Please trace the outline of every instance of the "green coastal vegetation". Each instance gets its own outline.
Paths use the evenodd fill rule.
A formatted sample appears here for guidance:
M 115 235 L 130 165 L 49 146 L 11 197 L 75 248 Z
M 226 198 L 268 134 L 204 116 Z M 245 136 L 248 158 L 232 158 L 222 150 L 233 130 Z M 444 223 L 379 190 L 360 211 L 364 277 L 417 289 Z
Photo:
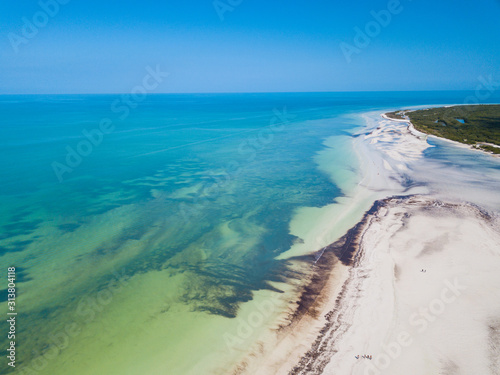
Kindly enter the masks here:
M 406 112 L 409 112 L 406 110 L 400 110 L 402 111 L 397 111 L 385 113 L 385 116 L 392 119 L 399 120 L 407 120 L 409 119 L 405 116 Z
M 412 111 L 408 110 L 404 110 L 387 113 L 386 116 L 393 119 L 399 119 L 410 120 L 416 129 L 424 133 L 433 135 L 470 145 L 481 150 L 497 154 L 500 154 L 500 105 L 462 105 L 458 106 L 433 108 Z

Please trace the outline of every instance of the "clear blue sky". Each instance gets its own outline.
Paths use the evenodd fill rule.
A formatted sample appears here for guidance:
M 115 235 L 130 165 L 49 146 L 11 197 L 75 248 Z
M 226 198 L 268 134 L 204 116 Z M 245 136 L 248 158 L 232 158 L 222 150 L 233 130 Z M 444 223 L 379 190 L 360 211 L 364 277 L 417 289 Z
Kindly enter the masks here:
M 358 0 L 349 2 L 332 0 L 244 0 L 225 13 L 223 22 L 214 7 L 213 0 L 151 1 L 121 0 L 71 0 L 45 21 L 38 1 L 3 0 L 0 4 L 0 93 L 107 93 L 128 92 L 143 79 L 148 65 L 170 73 L 155 92 L 238 92 L 303 91 L 438 90 L 474 89 L 479 76 L 491 76 L 500 82 L 500 2 L 496 0 L 401 0 L 402 11 L 392 15 L 392 20 L 371 39 L 370 43 L 351 55 L 351 62 L 347 61 L 340 47 L 341 41 L 354 46 L 355 27 L 362 29 L 374 18 L 370 12 L 387 9 L 389 2 L 385 0 Z M 22 33 L 24 18 L 42 25 L 35 36 Z M 220 4 L 236 4 L 240 0 L 220 0 Z

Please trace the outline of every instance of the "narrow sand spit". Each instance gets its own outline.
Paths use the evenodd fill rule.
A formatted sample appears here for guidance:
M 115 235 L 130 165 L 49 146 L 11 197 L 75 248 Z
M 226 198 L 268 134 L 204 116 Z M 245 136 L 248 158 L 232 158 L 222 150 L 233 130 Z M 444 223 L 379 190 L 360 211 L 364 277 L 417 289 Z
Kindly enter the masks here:
M 419 374 L 500 374 L 500 253 L 500 198 L 497 191 L 500 181 L 500 165 L 481 169 L 479 159 L 470 166 L 470 154 L 454 158 L 453 162 L 426 159 L 423 154 L 430 146 L 425 138 L 405 123 L 370 114 L 365 117 L 368 127 L 353 140 L 361 161 L 363 178 L 352 198 L 351 206 L 363 197 L 375 203 L 362 220 L 337 241 L 314 254 L 313 274 L 296 305 L 295 313 L 290 314 L 268 342 L 262 344 L 260 352 L 248 358 L 234 374 L 330 374 L 334 375 Z M 472 152 L 459 147 L 457 153 Z

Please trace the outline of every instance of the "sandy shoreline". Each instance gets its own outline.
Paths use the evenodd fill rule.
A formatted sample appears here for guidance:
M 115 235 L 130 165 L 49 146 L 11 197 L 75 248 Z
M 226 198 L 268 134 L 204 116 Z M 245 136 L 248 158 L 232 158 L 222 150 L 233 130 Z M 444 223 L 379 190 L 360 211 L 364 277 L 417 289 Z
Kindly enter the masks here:
M 408 129 L 415 135 L 419 137 L 428 137 L 447 142 L 456 146 L 464 148 L 469 150 L 478 151 L 491 156 L 496 157 L 500 157 L 500 154 L 496 154 L 474 147 L 474 145 L 470 145 L 452 140 L 447 138 L 440 137 L 433 134 L 424 133 L 416 129 L 413 124 L 409 119 L 395 119 L 388 117 L 386 113 L 385 113 L 380 116 L 387 120 L 396 122 L 407 123 L 408 125 Z M 500 146 L 493 144 L 480 142 L 479 144 L 489 145 L 495 147 L 500 147 Z M 451 105 L 446 107 L 452 107 Z
M 375 203 L 362 219 L 339 240 L 314 254 L 313 275 L 304 289 L 293 314 L 289 315 L 272 340 L 262 347 L 261 352 L 246 358 L 244 366 L 237 367 L 233 374 L 403 374 L 469 373 L 500 374 L 500 279 L 496 270 L 500 269 L 500 238 L 498 212 L 479 208 L 483 200 L 469 194 L 473 203 L 452 194 L 444 201 L 431 183 L 416 181 L 414 173 L 423 160 L 423 152 L 430 147 L 423 136 L 404 121 L 397 121 L 383 116 L 380 122 L 374 115 L 365 117 L 369 126 L 353 140 L 360 159 L 364 160 L 362 173 L 364 177 L 358 188 L 357 203 L 361 196 Z M 486 202 L 495 201 L 493 207 L 500 207 L 494 191 Z M 364 355 L 372 355 L 372 360 L 360 358 Z M 475 337 L 473 346 L 470 342 L 470 337 Z M 428 315 L 421 315 L 426 308 Z

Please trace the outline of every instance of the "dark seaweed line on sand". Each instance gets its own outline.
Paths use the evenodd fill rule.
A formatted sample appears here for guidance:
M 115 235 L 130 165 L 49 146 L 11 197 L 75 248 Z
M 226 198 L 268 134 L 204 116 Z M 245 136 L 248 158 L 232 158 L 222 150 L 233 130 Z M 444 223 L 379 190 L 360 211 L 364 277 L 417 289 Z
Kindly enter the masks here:
M 341 302 L 345 297 L 350 278 L 344 284 L 335 302 L 336 308 L 325 315 L 327 321 L 320 331 L 316 340 L 309 351 L 302 357 L 297 365 L 290 371 L 290 375 L 296 375 L 304 373 L 311 374 L 321 374 L 324 368 L 329 363 L 329 358 L 324 359 L 320 358 L 321 354 L 325 352 L 327 346 L 329 341 L 325 336 L 329 333 L 331 335 L 344 333 L 349 327 L 342 328 L 342 314 L 339 308 Z M 370 209 L 364 215 L 361 221 L 353 227 L 341 238 L 336 242 L 328 246 L 330 252 L 334 254 L 344 265 L 352 266 L 356 263 L 356 259 L 363 235 L 371 219 L 380 208 L 386 205 L 386 200 L 380 200 L 375 202 Z M 342 333 L 338 331 L 342 329 Z
M 313 307 L 319 296 L 326 285 L 333 266 L 336 262 L 341 261 L 343 265 L 350 266 L 353 264 L 353 258 L 357 251 L 359 245 L 360 235 L 365 227 L 368 220 L 379 208 L 384 202 L 380 201 L 376 201 L 370 210 L 365 213 L 363 219 L 359 222 L 337 241 L 325 247 L 313 254 L 291 258 L 291 260 L 312 263 L 314 268 L 311 278 L 308 283 L 304 286 L 297 303 L 297 307 L 290 318 L 290 322 L 287 327 L 296 323 L 305 315 L 317 316 L 317 313 Z
M 284 332 L 297 324 L 303 318 L 307 315 L 317 319 L 319 312 L 316 308 L 315 305 L 321 297 L 321 293 L 325 287 L 330 276 L 333 266 L 339 261 L 348 266 L 352 266 L 355 260 L 354 257 L 357 252 L 363 231 L 367 226 L 369 219 L 380 207 L 385 205 L 385 201 L 376 201 L 370 209 L 364 214 L 363 218 L 342 237 L 338 240 L 314 253 L 290 258 L 290 260 L 301 262 L 312 265 L 313 269 L 310 279 L 303 287 L 295 309 L 288 319 L 288 323 L 284 324 L 278 328 L 277 332 Z M 317 347 L 319 347 L 319 339 L 329 330 L 333 323 L 333 316 L 334 310 L 327 314 L 328 323 L 320 332 L 319 338 L 313 345 L 312 349 L 303 357 L 299 363 L 289 374 L 298 374 L 301 369 L 305 365 L 312 359 L 317 358 Z M 244 361 L 238 365 L 233 373 L 235 375 L 244 373 L 247 365 Z M 346 285 L 344 284 L 335 304 L 337 307 L 343 296 Z
M 335 242 L 323 248 L 315 254 L 291 258 L 295 260 L 306 262 L 310 262 L 314 261 L 314 270 L 311 279 L 305 286 L 298 301 L 298 305 L 291 319 L 292 323 L 297 320 L 307 313 L 313 315 L 310 309 L 319 296 L 326 284 L 333 265 L 340 260 L 345 266 L 353 266 L 354 257 L 358 249 L 360 241 L 360 237 L 370 217 L 374 215 L 381 207 L 386 205 L 385 199 L 375 202 L 371 208 L 365 213 L 361 221 L 349 230 L 345 235 Z

